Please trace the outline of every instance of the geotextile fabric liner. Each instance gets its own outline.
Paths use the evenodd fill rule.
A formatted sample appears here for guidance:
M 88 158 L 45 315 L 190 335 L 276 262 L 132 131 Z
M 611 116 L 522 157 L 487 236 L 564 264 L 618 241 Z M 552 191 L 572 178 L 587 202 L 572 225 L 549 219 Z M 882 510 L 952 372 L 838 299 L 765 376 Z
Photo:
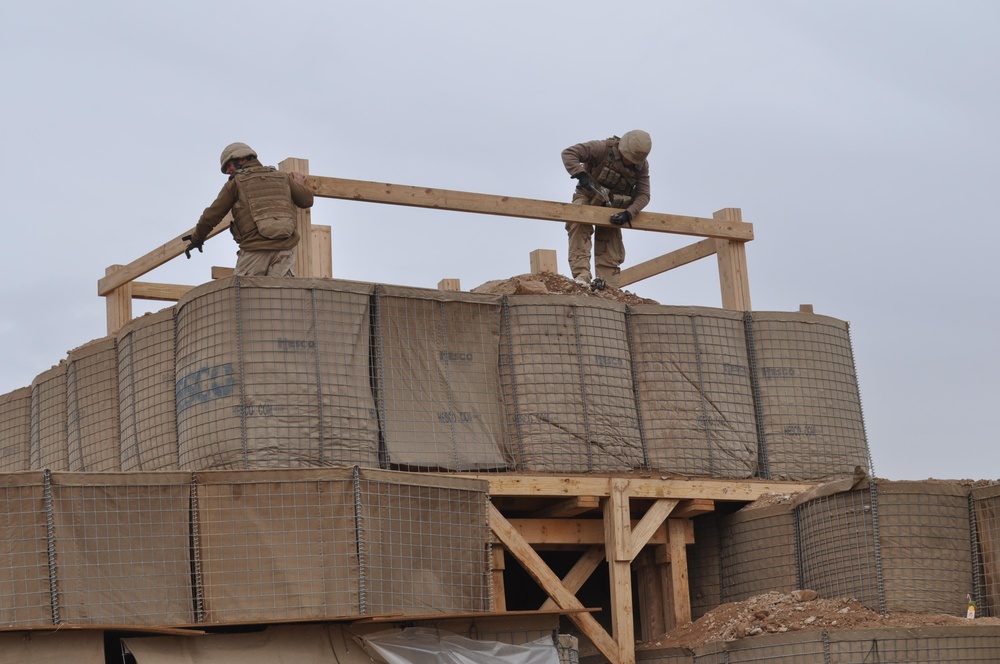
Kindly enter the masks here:
M 995 616 L 1000 615 L 1000 485 L 972 489 L 971 495 L 973 503 L 978 547 L 980 583 L 982 590 L 977 608 L 977 615 Z
M 31 389 L 30 468 L 34 470 L 48 469 L 55 471 L 68 471 L 67 389 L 67 366 L 64 361 L 59 364 L 40 374 L 32 381 Z
M 694 517 L 693 522 L 695 543 L 687 546 L 688 570 L 688 581 L 692 615 L 692 619 L 696 620 L 721 604 L 721 540 L 719 522 L 720 516 L 712 512 Z
M 230 277 L 191 290 L 177 305 L 177 333 L 176 390 L 180 466 L 185 469 L 239 469 L 349 465 L 378 467 L 378 433 L 369 362 L 369 310 L 372 285 L 321 279 L 303 279 Z
M 0 472 L 11 472 L 24 471 L 30 469 L 31 396 L 31 388 L 25 387 L 0 396 L 0 444 Z
M 119 413 L 120 425 L 121 471 L 133 471 L 175 470 L 179 468 L 176 406 L 175 401 L 175 335 L 174 322 L 175 306 L 137 318 L 122 328 L 117 335 Z
M 645 467 L 646 463 L 638 422 L 625 317 L 625 305 L 586 297 L 510 296 L 505 301 L 505 330 L 501 352 L 501 369 L 509 429 L 514 437 L 518 470 L 550 472 L 607 472 Z
M 794 512 L 789 504 L 781 504 L 767 507 L 743 509 L 720 519 L 721 547 L 721 597 L 722 603 L 744 600 L 770 591 L 787 592 L 797 589 L 798 585 Z
M 499 378 L 499 358 L 502 296 L 497 296 L 381 285 L 376 287 L 377 312 L 375 342 L 378 405 L 386 466 L 414 469 L 476 470 L 505 469 L 510 457 Z
M 724 478 L 748 478 L 755 474 L 757 467 L 757 435 L 743 314 L 739 312 L 706 308 L 640 305 L 629 308 L 637 389 L 637 397 L 649 467 L 682 475 Z
M 109 337 L 93 341 L 68 353 L 67 374 L 67 400 L 68 470 L 72 472 L 104 472 L 120 470 L 119 431 L 119 414 L 116 353 L 114 338 Z
M 65 664 L 69 662 L 76 664 L 106 664 L 104 641 L 104 635 L 101 631 L 73 632 L 44 632 L 0 633 L 0 664 Z
M 828 317 L 804 313 L 751 312 L 748 321 L 753 373 L 756 384 L 759 426 L 762 449 L 762 477 L 786 480 L 818 481 L 850 475 L 857 465 L 869 470 L 870 459 L 848 326 L 846 322 Z
M 55 602 L 53 617 L 57 624 L 153 626 L 194 623 L 190 552 L 190 477 L 189 473 L 55 473 L 51 475 L 52 556 L 54 560 Z
M 0 540 L 4 543 L 0 550 L 0 624 L 12 627 L 46 626 L 52 624 L 52 603 L 46 530 L 46 504 L 44 492 L 44 475 L 42 471 L 0 475 Z M 0 662 L 4 661 L 1 647 Z

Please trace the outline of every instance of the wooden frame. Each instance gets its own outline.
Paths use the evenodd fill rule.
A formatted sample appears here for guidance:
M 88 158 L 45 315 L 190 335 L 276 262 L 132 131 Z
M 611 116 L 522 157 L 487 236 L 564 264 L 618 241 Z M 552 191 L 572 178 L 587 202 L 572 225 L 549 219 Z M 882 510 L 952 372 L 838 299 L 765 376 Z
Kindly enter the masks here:
M 707 238 L 686 247 L 622 270 L 619 285 L 626 286 L 711 255 L 718 256 L 723 308 L 749 311 L 750 299 L 745 243 L 753 239 L 753 226 L 743 221 L 739 208 L 726 208 L 707 218 L 647 212 L 640 212 L 632 222 L 632 229 Z M 519 198 L 309 175 L 307 183 L 319 197 L 552 221 L 611 226 L 606 210 L 596 207 Z M 132 319 L 132 299 L 178 301 L 192 286 L 138 282 L 138 278 L 184 253 L 186 244 L 181 238 L 189 229 L 166 243 L 126 265 L 111 265 L 98 283 L 98 295 L 106 298 L 108 335 L 113 334 Z M 313 226 L 310 209 L 298 212 L 298 229 L 303 240 L 296 249 L 297 273 L 304 277 L 332 277 L 331 230 L 329 226 Z M 279 170 L 308 174 L 308 159 L 288 158 L 279 163 Z M 552 269 L 548 262 L 537 261 L 532 257 L 532 269 Z M 213 237 L 227 229 L 225 220 L 208 237 Z M 454 289 L 454 280 L 446 280 Z

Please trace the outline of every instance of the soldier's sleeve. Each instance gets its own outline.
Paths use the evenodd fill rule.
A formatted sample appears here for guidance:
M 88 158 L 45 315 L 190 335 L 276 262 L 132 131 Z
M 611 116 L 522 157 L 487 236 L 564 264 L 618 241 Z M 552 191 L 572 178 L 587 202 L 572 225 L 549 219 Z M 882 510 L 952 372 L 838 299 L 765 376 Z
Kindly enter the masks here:
M 634 216 L 640 211 L 649 203 L 651 195 L 648 162 L 647 160 L 637 182 L 636 194 L 631 205 L 626 209 Z
M 212 230 L 223 220 L 235 204 L 238 196 L 234 180 L 230 180 L 226 183 L 213 203 L 205 209 L 198 221 L 193 233 L 195 240 L 204 241 Z
M 562 151 L 562 160 L 565 168 L 571 176 L 587 170 L 587 166 L 589 162 L 596 161 L 595 155 L 601 154 L 602 157 L 605 146 L 604 141 L 596 140 L 573 145 Z
M 293 178 L 288 177 L 291 190 L 291 195 L 293 203 L 300 208 L 310 208 L 314 202 L 314 195 L 311 189 L 298 182 Z

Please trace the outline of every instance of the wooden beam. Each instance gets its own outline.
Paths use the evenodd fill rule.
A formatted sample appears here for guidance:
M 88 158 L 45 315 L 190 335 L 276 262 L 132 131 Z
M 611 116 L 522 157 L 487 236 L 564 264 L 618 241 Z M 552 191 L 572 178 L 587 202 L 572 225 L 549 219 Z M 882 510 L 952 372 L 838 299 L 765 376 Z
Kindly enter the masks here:
M 317 277 L 322 278 L 332 278 L 333 274 L 332 265 L 332 233 L 330 225 L 320 225 L 312 224 L 312 239 L 313 267 Z
M 114 334 L 132 319 L 132 283 L 125 282 L 104 294 L 106 301 L 106 319 L 108 336 Z M 112 277 L 125 269 L 122 265 L 114 265 L 106 268 L 106 278 Z
M 563 585 L 574 594 L 579 591 L 597 568 L 605 559 L 605 549 L 603 545 L 595 545 L 586 550 L 562 580 Z M 558 608 L 556 603 L 549 597 L 539 610 L 548 610 Z
M 211 269 L 211 278 L 214 280 L 226 278 L 233 276 L 235 272 L 234 268 L 229 267 L 217 266 L 213 266 Z
M 194 286 L 155 283 L 149 282 L 135 281 L 131 283 L 132 289 L 132 298 L 136 299 L 158 301 L 170 301 L 177 302 Z
M 649 509 L 638 524 L 632 527 L 629 545 L 629 562 L 635 559 L 644 547 L 651 542 L 652 537 L 661 527 L 664 521 L 671 513 L 678 503 L 678 499 L 660 499 Z
M 743 481 L 702 478 L 689 480 L 639 478 L 629 478 L 629 493 L 632 498 L 658 498 L 703 499 L 723 502 L 727 501 L 750 502 L 768 493 L 781 493 L 796 494 L 814 488 L 816 483 L 783 482 L 770 480 L 762 481 L 749 480 Z M 562 497 L 577 496 L 595 496 L 606 497 L 610 494 L 607 478 L 583 475 L 565 476 L 519 475 L 515 476 L 482 474 L 473 476 L 490 482 L 490 496 Z
M 715 254 L 717 240 L 710 238 L 693 244 L 622 270 L 619 276 L 619 286 L 629 285 L 650 277 L 657 275 Z
M 631 538 L 629 498 L 629 482 L 621 478 L 611 478 L 610 483 L 610 492 L 604 507 L 605 543 L 605 555 L 607 559 L 610 581 L 610 600 L 613 630 L 613 635 L 618 647 L 618 658 L 620 662 L 635 662 L 635 648 L 631 575 Z
M 603 522 L 597 519 L 528 519 L 511 518 L 507 520 L 525 540 L 532 544 L 543 545 L 572 545 L 582 546 L 606 543 Z M 644 544 L 665 544 L 667 540 L 667 533 L 661 519 L 660 524 L 650 532 Z M 623 556 L 628 556 L 630 549 L 623 550 Z M 633 524 L 638 527 L 641 521 L 635 520 Z
M 525 570 L 555 601 L 561 609 L 584 609 L 583 605 L 570 590 L 565 587 L 557 576 L 531 547 L 507 521 L 494 506 L 490 505 L 489 509 L 491 529 Z M 609 660 L 610 664 L 623 664 L 620 659 L 617 644 L 590 613 L 573 613 L 568 616 L 580 630 Z
M 731 239 L 715 239 L 719 269 L 723 308 L 740 311 L 751 311 L 751 306 L 745 242 Z M 741 222 L 741 210 L 737 208 L 725 208 L 714 213 L 713 218 L 736 223 Z
M 559 518 L 566 518 L 576 516 L 580 514 L 599 509 L 600 505 L 600 498 L 596 496 L 576 496 L 538 510 L 532 514 L 532 518 L 544 518 L 548 517 Z
M 690 500 L 682 500 L 671 513 L 671 517 L 676 518 L 690 518 L 715 511 L 714 501 L 702 499 L 694 499 Z
M 497 546 L 491 547 L 492 563 L 492 577 L 493 611 L 506 611 L 505 588 L 503 573 L 505 569 L 505 559 L 503 547 Z M 549 608 L 556 608 L 554 605 Z
M 308 181 L 317 196 L 337 199 L 388 204 L 563 222 L 583 223 L 616 228 L 610 223 L 607 209 L 599 207 L 486 194 L 316 176 L 311 176 Z M 743 222 L 649 212 L 642 211 L 631 221 L 634 229 L 732 240 L 749 241 L 753 239 L 753 225 Z
M 191 232 L 192 227 L 168 242 L 126 265 L 120 269 L 108 274 L 98 281 L 98 296 L 104 296 L 121 285 L 131 282 L 174 258 L 183 254 L 188 243 L 180 239 Z M 222 232 L 227 230 L 232 220 L 231 213 L 227 215 L 220 224 L 210 232 L 208 238 L 212 238 Z M 199 252 L 195 251 L 192 255 L 192 259 L 199 257 Z

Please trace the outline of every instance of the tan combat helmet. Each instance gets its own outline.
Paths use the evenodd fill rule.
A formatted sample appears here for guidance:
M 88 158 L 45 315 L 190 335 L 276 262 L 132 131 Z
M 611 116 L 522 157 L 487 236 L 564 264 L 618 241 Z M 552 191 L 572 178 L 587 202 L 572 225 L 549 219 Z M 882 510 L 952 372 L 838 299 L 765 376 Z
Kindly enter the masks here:
M 246 144 L 241 142 L 235 142 L 226 146 L 222 152 L 220 158 L 220 162 L 222 173 L 226 172 L 225 168 L 227 163 L 233 159 L 248 157 L 253 158 L 257 157 L 255 151 Z
M 623 134 L 619 142 L 619 149 L 625 159 L 634 164 L 642 164 L 648 156 L 651 150 L 652 144 L 650 135 L 646 132 L 642 130 L 632 130 Z

